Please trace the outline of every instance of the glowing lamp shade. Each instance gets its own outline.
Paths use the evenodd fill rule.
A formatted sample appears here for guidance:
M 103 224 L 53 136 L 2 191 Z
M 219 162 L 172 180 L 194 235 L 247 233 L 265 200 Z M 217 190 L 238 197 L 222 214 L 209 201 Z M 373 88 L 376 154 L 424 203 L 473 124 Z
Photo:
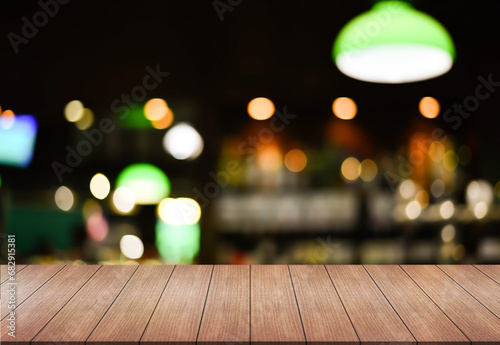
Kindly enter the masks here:
M 395 84 L 413 82 L 429 79 L 442 75 L 451 69 L 455 56 L 455 50 L 452 39 L 446 30 L 438 21 L 426 14 L 416 10 L 410 4 L 403 1 L 380 1 L 374 5 L 372 9 L 356 17 L 346 24 L 337 36 L 333 48 L 332 55 L 335 62 L 340 71 L 351 78 L 369 82 Z
M 133 193 L 135 200 L 135 204 L 140 204 L 144 205 L 157 203 L 168 196 L 170 192 L 170 182 L 164 172 L 157 167 L 150 164 L 142 163 L 137 163 L 127 167 L 121 172 L 117 178 L 116 187 L 125 187 Z
M 0 115 L 0 165 L 4 165 L 24 168 L 28 166 L 32 159 L 34 150 L 37 131 L 37 123 L 35 118 L 31 115 Z

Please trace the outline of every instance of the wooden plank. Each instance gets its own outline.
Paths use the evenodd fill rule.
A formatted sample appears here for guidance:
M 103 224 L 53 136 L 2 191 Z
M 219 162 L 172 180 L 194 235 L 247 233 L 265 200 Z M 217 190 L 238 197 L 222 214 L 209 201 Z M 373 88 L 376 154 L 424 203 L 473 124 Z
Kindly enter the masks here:
M 359 344 L 359 339 L 353 327 L 324 266 L 315 266 L 294 265 L 289 266 L 293 284 L 296 294 L 301 317 L 307 342 L 309 344 L 318 344 L 328 342 L 333 342 L 344 345 L 353 344 Z
M 361 343 L 378 343 L 416 344 L 416 341 L 397 314 L 363 267 L 357 265 L 335 266 L 327 265 L 327 270 L 353 324 Z
M 7 315 L 0 324 L 2 340 L 6 344 L 42 344 L 67 342 L 73 345 L 88 343 L 92 345 L 135 343 L 153 344 L 178 343 L 223 344 L 276 343 L 349 344 L 369 343 L 374 344 L 415 344 L 416 340 L 423 345 L 465 344 L 472 340 L 472 344 L 500 344 L 500 319 L 495 314 L 499 311 L 500 287 L 493 279 L 499 266 L 410 266 L 301 266 L 139 266 L 134 274 L 135 266 L 28 266 L 17 274 L 18 289 L 16 316 L 16 338 L 9 337 Z
M 201 325 L 197 342 L 198 344 L 229 343 L 250 343 L 250 266 L 246 265 L 231 266 L 227 265 L 216 265 L 214 269 Z
M 425 292 L 470 340 L 475 344 L 489 344 L 496 342 L 500 342 L 500 320 L 465 291 L 442 271 L 437 266 L 421 265 L 403 265 L 402 267 L 406 272 Z
M 500 265 L 475 265 L 475 267 L 495 281 L 499 284 L 500 284 Z
M 70 342 L 74 345 L 83 345 L 91 333 L 138 267 L 136 266 L 124 265 L 126 266 L 102 266 L 76 294 L 53 318 L 37 336 L 32 340 L 32 344 L 35 343 Z
M 9 329 L 6 327 L 10 324 L 8 318 L 4 318 L 0 323 L 2 344 L 28 345 L 35 336 L 68 301 L 87 281 L 99 268 L 99 266 L 65 266 L 58 274 L 39 289 L 24 303 L 16 309 L 15 319 L 16 329 L 15 338 L 8 335 Z
M 169 279 L 174 266 L 140 266 L 90 336 L 86 343 L 95 345 L 104 343 L 108 344 L 129 343 L 138 343 L 141 337 L 165 287 Z
M 16 273 L 15 277 L 15 281 L 9 281 L 1 286 L 1 298 L 0 311 L 1 309 L 0 319 L 2 319 L 10 313 L 11 309 L 8 308 L 9 298 L 10 293 L 9 289 L 14 288 L 16 293 L 15 298 L 15 306 L 18 307 L 37 290 L 61 270 L 65 266 L 61 265 L 32 265 L 20 272 Z
M 438 266 L 442 270 L 463 288 L 469 292 L 474 297 L 498 317 L 500 317 L 500 285 L 472 266 L 468 265 L 442 265 Z
M 288 267 L 283 265 L 262 266 L 251 266 L 251 342 L 265 344 L 276 342 L 299 343 L 305 343 L 305 338 L 294 291 Z
M 213 269 L 212 265 L 186 266 L 181 265 L 175 267 L 168 284 L 153 314 L 141 340 L 142 344 L 155 344 L 161 342 L 175 342 L 187 344 L 195 344 L 197 337 L 201 321 Z
M 9 276 L 8 265 L 0 265 L 0 275 L 1 279 L 0 280 L 0 284 L 2 284 L 9 279 L 10 275 Z M 16 274 L 23 270 L 23 269 L 27 267 L 27 265 L 17 265 L 16 264 L 15 269 Z
M 399 266 L 389 265 L 366 265 L 365 268 L 371 276 L 398 314 L 418 342 L 418 344 L 435 345 L 446 343 L 453 344 L 469 344 L 470 342 L 464 335 L 450 320 L 414 282 Z

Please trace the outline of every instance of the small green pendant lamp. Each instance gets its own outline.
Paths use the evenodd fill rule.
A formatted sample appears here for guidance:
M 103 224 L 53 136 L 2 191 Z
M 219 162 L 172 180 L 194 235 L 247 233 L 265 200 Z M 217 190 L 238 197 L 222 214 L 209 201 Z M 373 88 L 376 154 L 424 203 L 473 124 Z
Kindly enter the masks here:
M 356 17 L 346 24 L 336 38 L 332 53 L 333 59 L 340 71 L 351 78 L 369 82 L 394 84 L 414 82 L 433 78 L 444 74 L 450 70 L 455 59 L 455 50 L 453 42 L 448 32 L 438 21 L 426 14 L 414 9 L 412 5 L 403 1 L 378 1 L 371 10 Z

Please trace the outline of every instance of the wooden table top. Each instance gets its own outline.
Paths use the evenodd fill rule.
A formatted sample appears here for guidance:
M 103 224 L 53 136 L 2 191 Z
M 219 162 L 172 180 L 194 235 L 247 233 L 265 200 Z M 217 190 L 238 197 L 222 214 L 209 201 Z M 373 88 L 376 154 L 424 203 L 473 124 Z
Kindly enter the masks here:
M 5 265 L 1 267 L 1 341 L 7 344 L 55 344 L 65 342 L 75 344 L 130 343 L 156 344 L 165 343 L 219 344 L 256 343 L 265 344 L 278 343 L 394 344 L 500 344 L 500 265 L 462 265 L 458 266 L 414 265 L 350 265 L 344 266 L 262 265 L 126 266 L 18 266 L 14 281 L 10 279 Z M 15 286 L 15 309 L 8 309 L 12 286 Z M 9 335 L 13 323 L 16 337 Z

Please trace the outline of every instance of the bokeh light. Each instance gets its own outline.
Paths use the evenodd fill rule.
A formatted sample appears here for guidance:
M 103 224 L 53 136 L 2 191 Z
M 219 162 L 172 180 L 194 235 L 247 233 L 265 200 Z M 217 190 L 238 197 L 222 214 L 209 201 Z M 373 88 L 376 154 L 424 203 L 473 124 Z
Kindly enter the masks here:
M 440 111 L 440 105 L 438 101 L 434 98 L 432 97 L 424 97 L 420 100 L 419 107 L 420 113 L 425 117 L 431 119 L 436 118 L 438 115 Z
M 133 192 L 129 188 L 121 186 L 116 189 L 113 194 L 113 204 L 118 211 L 122 213 L 128 213 L 132 211 L 135 205 L 135 198 Z
M 422 83 L 395 86 L 344 79 L 326 83 L 339 69 L 326 56 L 339 53 L 326 47 L 353 13 L 363 11 L 361 4 L 346 5 L 341 14 L 334 3 L 324 7 L 334 11 L 335 26 L 328 34 L 308 37 L 310 45 L 298 44 L 282 55 L 270 50 L 264 34 L 276 41 L 287 39 L 285 30 L 277 24 L 260 32 L 249 31 L 244 40 L 231 40 L 220 49 L 204 49 L 200 60 L 211 62 L 220 60 L 215 72 L 203 75 L 190 59 L 196 49 L 184 49 L 190 37 L 198 35 L 200 40 L 234 36 L 229 25 L 181 30 L 172 41 L 154 35 L 184 21 L 183 17 L 150 20 L 151 9 L 125 5 L 118 16 L 106 16 L 131 32 L 142 26 L 147 43 L 123 48 L 123 40 L 109 40 L 101 48 L 99 62 L 89 61 L 89 54 L 53 54 L 31 67 L 27 58 L 13 66 L 14 88 L 7 79 L 0 109 L 0 229 L 16 235 L 20 263 L 69 265 L 74 261 L 95 265 L 155 262 L 241 264 L 408 264 L 419 263 L 450 264 L 466 250 L 464 264 L 500 263 L 500 162 L 496 156 L 496 115 L 499 99 L 477 100 L 493 92 L 488 72 L 496 61 L 492 49 L 475 60 L 463 55 L 452 74 L 464 73 L 458 86 L 449 83 L 456 75 Z M 30 116 L 42 126 L 33 141 L 33 157 L 30 167 L 19 161 L 33 127 L 18 131 L 23 116 Z M 446 12 L 451 2 L 427 2 L 424 7 L 433 13 Z M 98 41 L 103 33 L 98 30 L 82 30 L 81 42 Z M 175 7 L 155 1 L 152 11 L 169 14 Z M 55 35 L 44 44 L 49 52 L 61 38 Z M 258 21 L 263 19 L 251 11 L 239 19 Z M 297 60 L 296 71 L 282 71 L 290 66 L 287 55 Z M 269 3 L 269 10 L 277 16 L 284 5 Z M 177 67 L 168 66 L 164 60 L 179 54 Z M 474 63 L 482 64 L 484 78 L 466 73 L 480 70 Z M 457 30 L 457 46 L 464 48 L 467 43 Z M 169 68 L 185 74 L 165 78 Z M 448 256 L 443 260 L 438 251 L 446 244 Z M 317 242 L 332 242 L 332 251 Z M 292 6 L 299 16 L 305 6 Z M 160 60 L 146 61 L 151 52 Z M 118 60 L 128 52 L 127 63 Z M 479 97 L 473 92 L 482 83 Z
M 429 155 L 432 160 L 437 163 L 441 161 L 442 160 L 445 153 L 445 149 L 444 144 L 438 141 L 433 141 L 429 147 Z
M 103 216 L 102 214 L 96 213 L 90 216 L 87 221 L 86 228 L 87 236 L 92 240 L 96 242 L 102 242 L 107 237 L 109 230 L 108 222 Z
M 195 159 L 202 153 L 204 145 L 203 140 L 199 133 L 190 125 L 186 123 L 180 123 L 170 129 L 165 135 L 163 139 L 163 146 L 165 150 L 178 160 L 190 160 Z
M 500 197 L 500 181 L 498 181 L 495 185 L 494 189 L 494 193 L 499 199 Z
M 350 181 L 354 181 L 355 180 L 359 177 L 360 169 L 360 164 L 358 160 L 354 157 L 350 157 L 346 159 L 342 162 L 341 169 L 341 173 L 344 178 Z
M 38 129 L 38 124 L 36 118 L 32 115 L 0 115 L 0 165 L 5 165 L 23 168 L 27 167 L 31 163 L 35 149 L 36 140 Z
M 450 224 L 449 224 L 444 227 L 443 228 L 441 232 L 441 237 L 444 242 L 450 242 L 454 239 L 456 231 L 454 226 Z
M 479 199 L 481 191 L 481 187 L 478 181 L 470 181 L 466 188 L 466 196 L 469 200 L 474 201 L 478 199 Z
M 160 202 L 157 208 L 157 212 L 159 217 L 166 223 L 173 225 L 186 225 L 193 224 L 197 223 L 200 219 L 201 215 L 201 209 L 198 203 L 194 200 L 190 198 L 179 198 L 175 199 L 171 198 L 166 198 Z
M 360 177 L 363 181 L 367 182 L 371 182 L 377 175 L 377 171 L 378 171 L 376 163 L 372 160 L 370 159 L 366 159 L 361 162 L 360 167 Z
M 285 167 L 292 172 L 299 172 L 303 170 L 306 166 L 307 162 L 307 158 L 305 154 L 302 150 L 298 149 L 293 149 L 289 151 L 288 151 L 286 155 L 285 156 Z
M 452 217 L 455 211 L 455 208 L 453 202 L 449 200 L 447 200 L 440 205 L 440 209 L 439 209 L 441 217 L 444 219 L 448 219 Z
M 452 256 L 455 261 L 459 261 L 463 259 L 465 255 L 465 247 L 461 244 L 460 244 L 456 246 L 455 247 L 453 250 Z
M 429 195 L 426 190 L 421 190 L 416 194 L 415 199 L 420 205 L 422 209 L 423 209 L 427 207 L 429 203 Z
M 138 259 L 142 257 L 144 252 L 144 247 L 143 243 L 140 238 L 134 235 L 124 235 L 120 240 L 120 249 L 123 255 L 128 258 L 133 260 Z
M 4 130 L 8 130 L 13 127 L 13 126 L 15 122 L 16 118 L 13 112 L 9 110 L 7 110 L 1 115 L 0 116 L 0 127 L 4 129 Z
M 440 197 L 444 194 L 445 190 L 445 186 L 443 181 L 440 179 L 436 179 L 431 185 L 431 193 L 435 198 L 439 198 Z
M 335 99 L 332 105 L 332 108 L 334 115 L 340 119 L 347 120 L 353 119 L 357 113 L 357 107 L 355 102 L 351 99 L 347 97 L 340 97 Z
M 151 121 L 152 126 L 156 129 L 165 129 L 169 127 L 172 123 L 174 119 L 174 115 L 172 110 L 169 107 L 164 117 L 160 118 L 161 119 Z
M 448 260 L 452 255 L 452 250 L 453 252 L 454 247 L 453 243 L 445 243 L 447 244 L 443 244 L 440 249 L 440 256 L 444 259 Z
M 104 175 L 100 173 L 94 175 L 90 182 L 90 190 L 93 196 L 100 200 L 104 199 L 108 196 L 111 187 L 108 178 Z
M 477 203 L 474 208 L 474 214 L 477 219 L 481 219 L 485 217 L 487 215 L 488 211 L 488 206 L 485 201 L 481 201 Z
M 466 196 L 465 194 L 467 204 L 470 209 L 474 210 L 478 203 L 483 202 L 488 206 L 493 202 L 494 196 L 494 191 L 492 185 L 488 181 L 484 180 L 474 180 L 469 182 L 466 188 Z
M 147 102 L 146 103 L 144 107 L 144 113 L 147 119 L 151 121 L 155 121 L 159 120 L 163 118 L 167 115 L 168 111 L 168 107 L 166 101 L 160 98 L 153 98 L 155 99 L 151 99 Z
M 399 192 L 401 196 L 405 199 L 409 199 L 413 197 L 414 196 L 416 191 L 416 187 L 415 183 L 412 180 L 408 179 L 403 181 L 402 181 L 399 187 Z
M 417 218 L 420 214 L 421 212 L 421 208 L 420 204 L 416 201 L 411 201 L 406 207 L 406 214 L 408 218 L 412 220 Z
M 74 203 L 74 197 L 73 193 L 69 188 L 65 186 L 61 186 L 56 190 L 55 195 L 55 202 L 58 207 L 62 210 L 65 211 L 69 211 L 72 207 Z
M 273 115 L 275 111 L 275 107 L 272 101 L 267 98 L 263 97 L 259 97 L 250 101 L 247 107 L 248 114 L 255 120 L 265 120 L 269 118 Z
M 82 117 L 78 120 L 75 122 L 75 126 L 80 130 L 86 130 L 92 126 L 94 122 L 94 115 L 93 111 L 87 108 L 84 108 Z
M 156 204 L 169 195 L 170 191 L 170 181 L 163 171 L 157 167 L 153 165 L 145 163 L 137 163 L 126 167 L 118 176 L 116 182 L 116 187 L 125 187 L 133 193 L 135 203 L 141 205 L 152 204 Z
M 81 119 L 84 114 L 84 107 L 81 101 L 77 100 L 73 100 L 68 103 L 67 104 L 64 109 L 64 115 L 68 122 L 76 122 Z
M 282 166 L 283 158 L 281 153 L 278 147 L 274 145 L 270 145 L 261 150 L 263 151 L 258 152 L 257 158 L 257 162 L 259 166 L 263 171 L 270 172 L 275 172 L 279 170 Z
M 158 220 L 156 226 L 156 246 L 160 255 L 165 262 L 171 264 L 190 264 L 198 253 L 200 248 L 200 228 L 199 224 L 181 225 L 177 226 L 166 223 L 161 220 Z
M 455 170 L 458 165 L 459 159 L 456 153 L 452 150 L 449 150 L 444 154 L 443 159 L 443 164 L 446 170 L 450 171 L 451 172 Z

